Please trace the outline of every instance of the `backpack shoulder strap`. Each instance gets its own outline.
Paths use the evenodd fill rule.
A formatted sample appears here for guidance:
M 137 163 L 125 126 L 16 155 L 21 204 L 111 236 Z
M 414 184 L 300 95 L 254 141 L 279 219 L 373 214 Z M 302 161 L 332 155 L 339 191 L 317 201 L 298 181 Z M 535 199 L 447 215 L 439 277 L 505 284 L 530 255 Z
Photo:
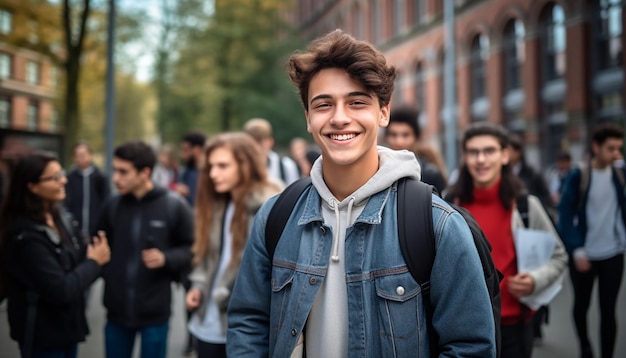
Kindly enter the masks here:
M 427 289 L 435 256 L 435 239 L 432 216 L 432 187 L 417 180 L 404 178 L 398 181 L 398 201 L 397 205 L 398 227 L 398 234 L 401 250 L 409 271 L 418 284 Z
M 297 201 L 302 193 L 311 183 L 311 177 L 306 177 L 301 179 L 300 179 L 288 186 L 280 195 L 274 204 L 268 215 L 265 231 L 265 244 L 271 261 L 273 257 L 275 249 L 281 236 L 285 226 Z
M 580 174 L 579 191 L 578 195 L 580 201 L 584 196 L 590 181 L 590 166 L 585 164 L 581 164 L 579 168 L 580 170 Z
M 516 199 L 517 207 L 518 212 L 519 212 L 523 222 L 525 228 L 529 228 L 529 214 L 528 195 L 527 193 L 523 193 L 519 195 L 518 195 Z
M 626 183 L 626 180 L 624 174 L 624 169 L 619 167 L 613 167 L 613 171 L 614 171 L 617 177 L 622 188 L 624 188 Z

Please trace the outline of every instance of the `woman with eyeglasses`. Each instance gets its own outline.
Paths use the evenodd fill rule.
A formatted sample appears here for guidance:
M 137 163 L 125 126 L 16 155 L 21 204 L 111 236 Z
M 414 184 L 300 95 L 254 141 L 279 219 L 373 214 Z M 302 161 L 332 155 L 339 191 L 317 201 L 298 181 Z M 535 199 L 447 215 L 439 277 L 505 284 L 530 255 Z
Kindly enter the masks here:
M 100 276 L 100 268 L 109 261 L 110 253 L 105 233 L 93 238 L 93 244 L 85 243 L 71 217 L 60 206 L 65 197 L 65 186 L 67 180 L 59 161 L 52 155 L 45 153 L 35 153 L 19 159 L 13 168 L 9 185 L 0 220 L 1 227 L 0 243 L 2 251 L 1 261 L 7 274 L 8 300 L 8 314 L 11 337 L 18 342 L 21 354 L 25 358 L 54 357 L 73 358 L 77 356 L 77 343 L 85 340 L 88 330 L 85 314 L 85 290 Z

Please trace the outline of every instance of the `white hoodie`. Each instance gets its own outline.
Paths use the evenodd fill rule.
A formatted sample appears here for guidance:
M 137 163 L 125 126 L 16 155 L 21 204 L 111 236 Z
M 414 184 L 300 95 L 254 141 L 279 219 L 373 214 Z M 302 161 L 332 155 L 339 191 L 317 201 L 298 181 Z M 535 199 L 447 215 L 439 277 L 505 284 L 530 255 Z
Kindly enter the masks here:
M 363 210 L 370 196 L 387 189 L 395 182 L 404 177 L 410 177 L 420 180 L 420 167 L 413 153 L 405 150 L 401 151 L 396 151 L 383 147 L 378 147 L 379 163 L 379 169 L 365 184 L 342 201 L 338 201 L 330 191 L 323 180 L 322 173 L 322 157 L 314 163 L 311 173 L 312 182 L 322 199 L 322 212 L 324 223 L 330 227 L 333 234 L 333 242 L 327 274 L 314 302 L 306 324 L 306 357 L 311 358 L 317 358 L 348 357 L 348 331 L 349 321 L 347 295 L 345 276 L 345 255 L 344 251 L 346 229 L 351 226 Z

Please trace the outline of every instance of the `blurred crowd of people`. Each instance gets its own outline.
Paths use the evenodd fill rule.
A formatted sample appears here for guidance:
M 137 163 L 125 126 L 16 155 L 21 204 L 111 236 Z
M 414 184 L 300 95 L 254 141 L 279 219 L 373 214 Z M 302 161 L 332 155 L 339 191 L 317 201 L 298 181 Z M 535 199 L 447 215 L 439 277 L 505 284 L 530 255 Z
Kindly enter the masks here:
M 354 44 L 344 50 L 377 55 L 377 50 L 338 31 L 312 45 L 309 55 L 320 57 L 319 63 L 333 63 L 304 78 L 297 77 L 310 70 L 309 58 L 296 55 L 290 60 L 292 81 L 299 89 L 315 145 L 303 138 L 292 139 L 288 155 L 277 153 L 270 120 L 251 118 L 239 131 L 207 136 L 199 131 L 186 134 L 178 145 L 168 144 L 156 149 L 141 141 L 126 142 L 115 149 L 111 173 L 104 173 L 94 164 L 92 147 L 85 141 L 73 146 L 73 164 L 67 174 L 54 154 L 36 151 L 4 156 L 1 169 L 2 205 L 0 244 L 2 251 L 2 292 L 8 299 L 8 316 L 12 338 L 16 341 L 23 357 L 77 357 L 77 347 L 89 332 L 84 305 L 90 285 L 101 276 L 105 282 L 103 302 L 106 309 L 105 354 L 108 358 L 130 357 L 139 334 L 141 357 L 166 357 L 172 282 L 179 282 L 186 290 L 188 339 L 185 354 L 197 353 L 198 357 L 224 357 L 291 352 L 292 356 L 349 356 L 355 340 L 347 328 L 355 319 L 373 319 L 369 307 L 362 308 L 361 316 L 352 311 L 371 300 L 360 275 L 371 275 L 382 303 L 402 306 L 410 297 L 406 280 L 363 269 L 379 256 L 372 252 L 358 265 L 352 260 L 352 250 L 373 250 L 350 241 L 365 224 L 381 219 L 370 213 L 370 206 L 387 200 L 378 196 L 403 177 L 420 178 L 448 201 L 470 211 L 491 245 L 494 264 L 501 274 L 501 342 L 497 344 L 488 313 L 466 333 L 456 332 L 449 322 L 470 319 L 455 301 L 442 297 L 441 282 L 432 282 L 433 324 L 442 346 L 429 348 L 421 343 L 365 343 L 365 347 L 383 355 L 417 345 L 422 353 L 454 349 L 483 356 L 531 357 L 533 344 L 542 342 L 542 324 L 548 323 L 548 304 L 530 309 L 523 300 L 555 283 L 568 268 L 575 292 L 573 315 L 582 357 L 594 356 L 586 321 L 594 279 L 598 276 L 601 319 L 601 357 L 613 357 L 616 337 L 615 307 L 623 270 L 626 241 L 625 181 L 623 168 L 615 165 L 622 159 L 623 130 L 612 125 L 598 126 L 591 136 L 591 158 L 578 166 L 565 151 L 545 175 L 526 163 L 523 137 L 508 134 L 501 126 L 487 123 L 474 124 L 464 131 L 461 146 L 463 161 L 450 175 L 436 149 L 421 138 L 417 109 L 406 106 L 390 107 L 390 91 L 351 71 L 336 54 L 324 52 L 324 42 Z M 333 247 L 323 250 L 304 242 L 292 245 L 293 253 L 309 249 L 306 263 L 277 250 L 274 261 L 266 256 L 263 236 L 269 200 L 302 178 L 311 176 L 312 187 L 293 212 L 311 213 L 289 221 L 288 232 L 317 240 L 331 230 Z M 555 239 L 548 261 L 530 272 L 520 272 L 517 266 L 516 233 L 521 227 L 547 232 Z M 440 227 L 442 240 L 448 231 L 460 237 L 458 251 L 472 247 L 471 235 L 459 220 L 452 218 Z M 481 281 L 479 258 L 459 251 L 458 262 L 470 279 Z M 381 83 L 393 82 L 393 72 L 378 56 L 367 56 Z M 466 298 L 479 310 L 488 307 L 486 292 L 477 285 Z M 388 307 L 391 327 L 414 317 Z M 351 301 L 350 287 L 358 283 L 362 287 L 365 303 Z M 433 281 L 439 272 L 453 263 L 435 263 Z M 441 250 L 454 259 L 455 248 L 441 244 Z M 448 206 L 435 194 L 432 208 Z M 307 287 L 321 286 L 319 294 L 311 296 Z M 386 259 L 398 258 L 395 245 Z M 450 276 L 465 277 L 447 267 Z M 332 253 L 320 266 L 315 261 Z M 366 243 L 372 232 L 359 237 Z M 312 231 L 306 224 L 320 222 Z M 296 315 L 304 307 L 304 318 Z M 311 211 L 308 205 L 322 207 Z

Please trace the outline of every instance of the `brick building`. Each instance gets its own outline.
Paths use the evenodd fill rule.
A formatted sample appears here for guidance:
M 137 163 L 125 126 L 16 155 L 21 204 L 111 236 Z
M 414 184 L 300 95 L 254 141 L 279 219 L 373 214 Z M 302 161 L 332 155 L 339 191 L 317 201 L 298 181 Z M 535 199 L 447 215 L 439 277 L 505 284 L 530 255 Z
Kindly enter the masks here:
M 500 123 L 525 137 L 527 158 L 531 163 L 545 168 L 553 162 L 559 151 L 567 150 L 577 159 L 581 159 L 587 147 L 589 128 L 600 121 L 614 121 L 624 128 L 624 69 L 626 65 L 622 52 L 624 46 L 622 0 L 455 0 L 456 87 L 458 134 L 471 122 L 485 120 Z M 336 28 L 341 28 L 356 37 L 374 43 L 399 71 L 392 107 L 400 103 L 415 105 L 422 113 L 419 120 L 426 138 L 441 149 L 445 148 L 442 124 L 444 40 L 443 0 L 299 0 L 292 17 L 302 34 L 312 38 Z
M 0 147 L 18 142 L 33 148 L 51 150 L 61 154 L 61 139 L 58 112 L 55 108 L 55 101 L 60 90 L 58 85 L 59 77 L 59 70 L 48 57 L 32 49 L 36 46 L 15 46 L 8 40 L 16 29 L 16 23 L 14 15 L 10 8 L 0 5 Z M 37 37 L 34 33 L 28 40 L 32 43 L 37 43 Z

